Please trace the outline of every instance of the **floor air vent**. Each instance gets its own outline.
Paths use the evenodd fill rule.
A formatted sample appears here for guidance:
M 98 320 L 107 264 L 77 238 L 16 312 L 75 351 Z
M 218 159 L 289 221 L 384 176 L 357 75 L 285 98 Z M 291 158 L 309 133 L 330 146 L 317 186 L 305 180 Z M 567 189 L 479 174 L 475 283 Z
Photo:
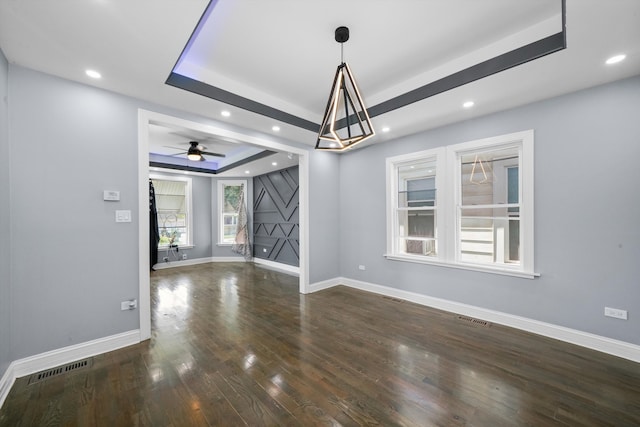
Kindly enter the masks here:
M 62 375 L 67 373 L 73 371 L 83 368 L 92 367 L 93 358 L 89 358 L 70 363 L 66 365 L 61 366 L 50 369 L 33 374 L 29 379 L 28 384 L 30 385 L 53 377 Z
M 457 319 L 466 323 L 478 326 L 486 327 L 490 327 L 491 323 L 486 321 L 465 316 L 457 316 Z
M 383 294 L 382 298 L 385 299 L 396 302 L 400 302 L 400 303 L 404 302 L 404 300 L 388 296 L 384 296 Z

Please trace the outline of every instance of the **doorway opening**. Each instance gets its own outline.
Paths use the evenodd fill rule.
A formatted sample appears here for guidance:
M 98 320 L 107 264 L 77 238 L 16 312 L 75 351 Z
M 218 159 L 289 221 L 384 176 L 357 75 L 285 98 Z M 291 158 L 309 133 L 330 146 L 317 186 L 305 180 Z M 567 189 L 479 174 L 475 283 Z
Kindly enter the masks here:
M 244 134 L 219 127 L 205 124 L 146 110 L 139 109 L 138 114 L 138 190 L 139 260 L 139 303 L 140 325 L 140 341 L 149 339 L 151 335 L 150 291 L 149 228 L 148 184 L 149 176 L 149 125 L 164 125 L 180 127 L 232 140 L 241 141 L 248 144 L 274 151 L 287 152 L 292 153 L 298 156 L 299 175 L 299 227 L 300 231 L 299 240 L 300 261 L 299 270 L 299 293 L 309 293 L 309 225 L 308 192 L 309 188 L 308 151 L 282 143 Z

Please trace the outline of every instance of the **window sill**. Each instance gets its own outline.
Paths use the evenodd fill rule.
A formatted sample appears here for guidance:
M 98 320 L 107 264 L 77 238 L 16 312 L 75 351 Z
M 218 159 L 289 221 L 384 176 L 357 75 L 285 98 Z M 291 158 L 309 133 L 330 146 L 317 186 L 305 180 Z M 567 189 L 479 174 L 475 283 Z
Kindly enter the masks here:
M 222 247 L 228 247 L 233 246 L 233 243 L 217 243 L 217 246 Z
M 533 279 L 540 276 L 540 273 L 522 271 L 504 268 L 500 268 L 469 264 L 454 263 L 433 259 L 429 259 L 425 257 L 412 256 L 408 255 L 388 254 L 384 254 L 384 257 L 390 260 L 408 262 L 418 263 L 465 270 L 489 273 L 516 277 L 529 279 Z
M 177 247 L 179 250 L 186 249 L 191 249 L 195 247 L 194 245 L 180 245 Z M 164 252 L 170 249 L 169 247 L 170 246 L 159 246 L 158 248 L 158 252 L 160 252 L 160 251 Z M 176 249 L 174 248 L 176 247 L 172 248 L 171 249 Z

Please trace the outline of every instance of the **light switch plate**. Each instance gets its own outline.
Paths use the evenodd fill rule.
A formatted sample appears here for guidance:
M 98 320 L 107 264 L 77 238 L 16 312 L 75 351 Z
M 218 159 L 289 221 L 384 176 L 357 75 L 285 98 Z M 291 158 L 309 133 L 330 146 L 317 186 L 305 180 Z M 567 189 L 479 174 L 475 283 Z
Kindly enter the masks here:
M 119 191 L 111 190 L 104 190 L 103 193 L 103 200 L 108 201 L 119 201 L 120 199 L 120 193 Z
M 122 222 L 131 222 L 131 211 L 129 210 L 116 210 L 115 213 L 115 221 L 119 223 Z

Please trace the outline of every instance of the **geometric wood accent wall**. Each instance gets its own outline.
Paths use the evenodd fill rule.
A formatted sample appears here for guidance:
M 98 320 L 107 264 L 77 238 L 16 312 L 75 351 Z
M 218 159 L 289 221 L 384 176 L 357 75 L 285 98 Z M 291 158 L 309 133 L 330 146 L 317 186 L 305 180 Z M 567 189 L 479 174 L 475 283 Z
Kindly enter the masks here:
M 254 257 L 295 266 L 299 266 L 299 210 L 298 206 L 299 196 L 299 168 L 297 166 L 262 175 L 253 178 L 254 209 L 253 213 L 254 247 Z

